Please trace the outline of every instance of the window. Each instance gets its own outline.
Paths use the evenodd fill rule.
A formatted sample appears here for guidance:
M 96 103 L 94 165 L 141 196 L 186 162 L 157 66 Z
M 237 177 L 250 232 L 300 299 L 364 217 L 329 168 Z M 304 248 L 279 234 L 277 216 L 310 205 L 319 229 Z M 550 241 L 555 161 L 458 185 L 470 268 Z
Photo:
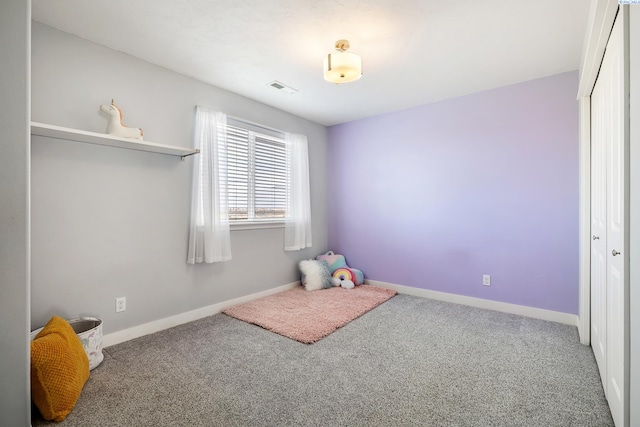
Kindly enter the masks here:
M 250 222 L 283 222 L 286 216 L 287 192 L 287 167 L 286 146 L 283 138 L 276 135 L 270 135 L 253 130 L 251 126 L 238 121 L 234 121 L 227 125 L 227 150 L 229 219 L 233 225 Z
M 281 223 L 284 227 L 284 251 L 294 251 L 312 247 L 308 147 L 307 136 L 300 134 L 277 132 L 264 127 L 227 118 L 226 114 L 201 106 L 196 106 L 194 145 L 201 151 L 193 170 L 192 203 L 187 260 L 189 264 L 222 262 L 232 259 L 230 243 L 230 222 L 252 228 Z

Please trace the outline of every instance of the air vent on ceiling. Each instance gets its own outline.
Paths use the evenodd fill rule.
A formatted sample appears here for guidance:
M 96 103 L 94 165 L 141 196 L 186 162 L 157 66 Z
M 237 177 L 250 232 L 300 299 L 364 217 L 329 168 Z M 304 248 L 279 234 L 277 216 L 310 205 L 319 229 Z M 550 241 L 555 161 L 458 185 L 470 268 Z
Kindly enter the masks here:
M 298 92 L 298 90 L 286 85 L 281 82 L 275 80 L 268 85 L 280 91 L 290 94 L 294 94 Z

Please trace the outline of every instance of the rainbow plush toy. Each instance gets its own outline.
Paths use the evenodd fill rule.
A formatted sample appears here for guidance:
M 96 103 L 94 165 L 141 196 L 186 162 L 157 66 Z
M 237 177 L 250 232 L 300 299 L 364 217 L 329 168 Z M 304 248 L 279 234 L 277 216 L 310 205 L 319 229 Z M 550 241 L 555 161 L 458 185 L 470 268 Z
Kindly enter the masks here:
M 316 257 L 316 260 L 321 261 L 326 261 L 328 264 L 334 279 L 338 279 L 341 283 L 345 283 L 345 281 L 350 281 L 355 285 L 360 285 L 364 283 L 364 275 L 360 270 L 349 267 L 346 263 L 345 257 L 343 255 L 335 254 L 331 251 L 329 251 L 324 254 Z

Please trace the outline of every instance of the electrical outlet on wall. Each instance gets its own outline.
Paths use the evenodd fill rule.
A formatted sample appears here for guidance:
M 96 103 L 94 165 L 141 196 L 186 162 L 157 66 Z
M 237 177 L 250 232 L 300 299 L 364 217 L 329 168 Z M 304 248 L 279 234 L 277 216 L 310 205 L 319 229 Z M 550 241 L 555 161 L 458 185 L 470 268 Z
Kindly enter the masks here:
M 483 275 L 483 285 L 486 286 L 490 286 L 491 278 L 490 280 L 490 275 Z
M 126 297 L 120 297 L 115 299 L 116 303 L 115 310 L 117 312 L 121 312 L 126 310 Z

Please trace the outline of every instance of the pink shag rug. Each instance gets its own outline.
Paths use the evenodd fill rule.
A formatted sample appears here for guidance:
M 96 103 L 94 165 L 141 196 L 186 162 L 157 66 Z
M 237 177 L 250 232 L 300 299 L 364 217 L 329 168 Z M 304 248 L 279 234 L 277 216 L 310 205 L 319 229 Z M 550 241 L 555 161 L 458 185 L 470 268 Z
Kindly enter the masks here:
M 396 295 L 397 291 L 366 285 L 360 285 L 351 290 L 338 287 L 314 291 L 307 291 L 301 286 L 226 309 L 223 313 L 240 320 L 257 325 L 276 333 L 303 343 L 310 344 L 317 341 Z

